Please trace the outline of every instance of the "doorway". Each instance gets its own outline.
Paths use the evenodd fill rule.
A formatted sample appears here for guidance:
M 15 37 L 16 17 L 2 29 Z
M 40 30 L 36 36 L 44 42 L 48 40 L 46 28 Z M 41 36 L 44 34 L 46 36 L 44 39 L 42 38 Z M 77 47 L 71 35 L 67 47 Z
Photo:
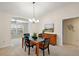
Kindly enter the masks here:
M 79 47 L 79 17 L 75 17 L 77 18 L 71 18 L 63 20 L 63 44 L 78 45 Z
M 28 31 L 28 22 L 24 19 L 16 17 L 13 17 L 11 20 L 11 36 L 12 42 L 14 46 L 17 45 L 21 44 L 22 39 L 23 35 L 23 33 L 27 33 Z

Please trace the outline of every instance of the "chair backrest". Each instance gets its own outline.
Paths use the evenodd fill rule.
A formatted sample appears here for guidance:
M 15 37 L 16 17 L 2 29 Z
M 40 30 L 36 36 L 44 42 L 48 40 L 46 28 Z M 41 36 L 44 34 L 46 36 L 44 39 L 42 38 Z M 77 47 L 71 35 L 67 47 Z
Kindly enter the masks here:
M 44 41 L 44 45 L 49 46 L 49 42 L 50 44 L 49 38 L 45 38 Z
M 29 40 L 30 34 L 29 33 L 25 33 L 24 35 L 24 39 L 27 40 Z
M 29 33 L 25 33 L 24 35 L 25 43 L 26 45 L 30 45 L 30 39 L 29 41 L 30 34 Z

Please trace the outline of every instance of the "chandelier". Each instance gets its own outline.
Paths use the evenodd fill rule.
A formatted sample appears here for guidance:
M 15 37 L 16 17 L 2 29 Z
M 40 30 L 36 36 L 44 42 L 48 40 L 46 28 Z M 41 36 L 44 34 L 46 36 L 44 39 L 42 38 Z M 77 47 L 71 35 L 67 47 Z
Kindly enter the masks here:
M 28 20 L 30 21 L 28 22 L 37 23 L 40 21 L 38 20 L 36 20 L 35 17 L 35 2 L 33 2 L 33 18 Z

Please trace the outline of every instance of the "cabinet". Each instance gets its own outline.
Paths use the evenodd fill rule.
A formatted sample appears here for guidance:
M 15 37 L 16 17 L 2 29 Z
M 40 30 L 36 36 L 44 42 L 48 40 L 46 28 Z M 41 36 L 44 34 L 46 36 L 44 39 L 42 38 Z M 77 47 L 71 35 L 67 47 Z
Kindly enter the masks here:
M 50 40 L 50 44 L 55 45 L 57 44 L 57 35 L 55 34 L 45 34 L 47 33 L 43 34 L 43 38 L 49 38 Z

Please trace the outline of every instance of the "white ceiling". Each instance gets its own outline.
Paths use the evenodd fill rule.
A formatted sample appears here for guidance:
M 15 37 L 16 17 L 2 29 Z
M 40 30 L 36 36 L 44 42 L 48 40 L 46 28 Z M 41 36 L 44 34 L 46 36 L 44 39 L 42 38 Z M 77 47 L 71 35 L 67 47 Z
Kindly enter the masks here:
M 27 18 L 32 18 L 33 13 L 32 15 L 33 11 L 33 7 L 31 6 L 33 6 L 32 2 L 0 2 L 0 11 L 3 12 L 1 11 L 5 12 L 19 16 L 23 16 Z M 53 11 L 68 4 L 70 3 L 62 2 L 37 2 L 35 3 L 36 5 L 35 10 L 35 14 L 36 18 L 40 18 L 40 17 L 45 15 L 52 11 Z

